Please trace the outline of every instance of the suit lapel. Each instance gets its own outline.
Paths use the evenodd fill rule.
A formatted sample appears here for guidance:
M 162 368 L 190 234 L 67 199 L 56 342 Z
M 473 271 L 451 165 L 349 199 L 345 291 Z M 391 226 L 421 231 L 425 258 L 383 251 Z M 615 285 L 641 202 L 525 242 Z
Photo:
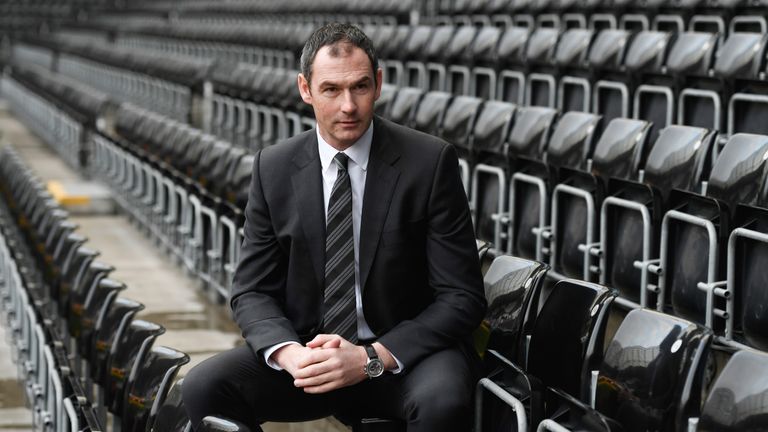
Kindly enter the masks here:
M 294 172 L 291 178 L 294 193 L 297 198 L 298 212 L 309 250 L 309 254 L 313 264 L 318 287 L 322 288 L 324 284 L 325 244 L 325 222 L 321 168 L 317 148 L 317 139 L 315 133 L 309 135 L 302 150 L 293 158 Z
M 393 194 L 400 172 L 393 164 L 399 159 L 400 155 L 395 143 L 389 139 L 387 125 L 379 119 L 374 118 L 374 132 L 364 194 L 361 222 L 361 228 L 359 258 L 360 280 L 361 290 L 365 289 L 367 279 L 380 240 L 382 229 L 388 213 Z

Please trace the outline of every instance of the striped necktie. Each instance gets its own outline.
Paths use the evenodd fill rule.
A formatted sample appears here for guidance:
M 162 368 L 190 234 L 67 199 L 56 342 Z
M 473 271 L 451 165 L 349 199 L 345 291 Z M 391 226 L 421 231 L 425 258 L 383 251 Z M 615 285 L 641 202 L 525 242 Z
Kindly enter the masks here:
M 357 324 L 355 296 L 355 264 L 352 207 L 352 195 L 351 184 L 347 169 L 348 156 L 340 152 L 333 159 L 338 169 L 338 174 L 332 190 L 328 206 L 326 234 L 324 310 L 324 332 L 331 334 L 338 334 L 353 343 L 357 343 Z

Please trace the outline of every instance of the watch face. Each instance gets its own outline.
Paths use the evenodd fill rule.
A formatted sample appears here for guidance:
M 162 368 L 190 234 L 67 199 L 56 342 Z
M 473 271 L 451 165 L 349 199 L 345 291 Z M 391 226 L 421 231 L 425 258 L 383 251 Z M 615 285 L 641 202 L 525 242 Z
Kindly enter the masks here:
M 384 366 L 382 361 L 378 359 L 372 359 L 367 365 L 366 373 L 370 378 L 374 378 L 382 375 L 384 371 Z

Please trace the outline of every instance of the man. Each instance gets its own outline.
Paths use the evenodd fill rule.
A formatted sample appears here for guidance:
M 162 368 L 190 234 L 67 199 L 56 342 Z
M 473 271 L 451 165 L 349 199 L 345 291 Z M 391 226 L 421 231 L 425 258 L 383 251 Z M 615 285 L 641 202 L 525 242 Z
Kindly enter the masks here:
M 314 107 L 317 128 L 265 149 L 256 156 L 246 213 L 245 237 L 231 295 L 231 307 L 248 345 L 219 354 L 194 368 L 184 381 L 184 402 L 195 426 L 208 414 L 234 419 L 256 431 L 263 421 L 302 421 L 336 414 L 398 418 L 407 421 L 409 431 L 465 431 L 470 429 L 472 396 L 476 379 L 476 357 L 467 339 L 482 319 L 486 306 L 468 205 L 460 179 L 457 156 L 451 146 L 435 138 L 373 116 L 375 101 L 380 95 L 382 76 L 371 42 L 360 30 L 351 25 L 331 24 L 316 30 L 304 47 L 298 84 L 303 100 Z

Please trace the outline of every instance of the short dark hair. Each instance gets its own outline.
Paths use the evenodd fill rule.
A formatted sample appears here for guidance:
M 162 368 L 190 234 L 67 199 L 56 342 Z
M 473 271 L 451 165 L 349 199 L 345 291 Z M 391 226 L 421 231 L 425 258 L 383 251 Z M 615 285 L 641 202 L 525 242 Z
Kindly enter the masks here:
M 309 83 L 311 79 L 312 69 L 312 64 L 318 51 L 325 46 L 332 46 L 341 43 L 348 43 L 363 50 L 369 58 L 372 68 L 374 83 L 376 82 L 376 72 L 378 68 L 378 61 L 374 47 L 372 42 L 364 32 L 354 25 L 343 23 L 329 23 L 315 30 L 304 45 L 302 52 L 300 61 L 301 65 L 301 72 Z M 338 50 L 331 50 L 330 54 L 334 57 L 339 55 Z

